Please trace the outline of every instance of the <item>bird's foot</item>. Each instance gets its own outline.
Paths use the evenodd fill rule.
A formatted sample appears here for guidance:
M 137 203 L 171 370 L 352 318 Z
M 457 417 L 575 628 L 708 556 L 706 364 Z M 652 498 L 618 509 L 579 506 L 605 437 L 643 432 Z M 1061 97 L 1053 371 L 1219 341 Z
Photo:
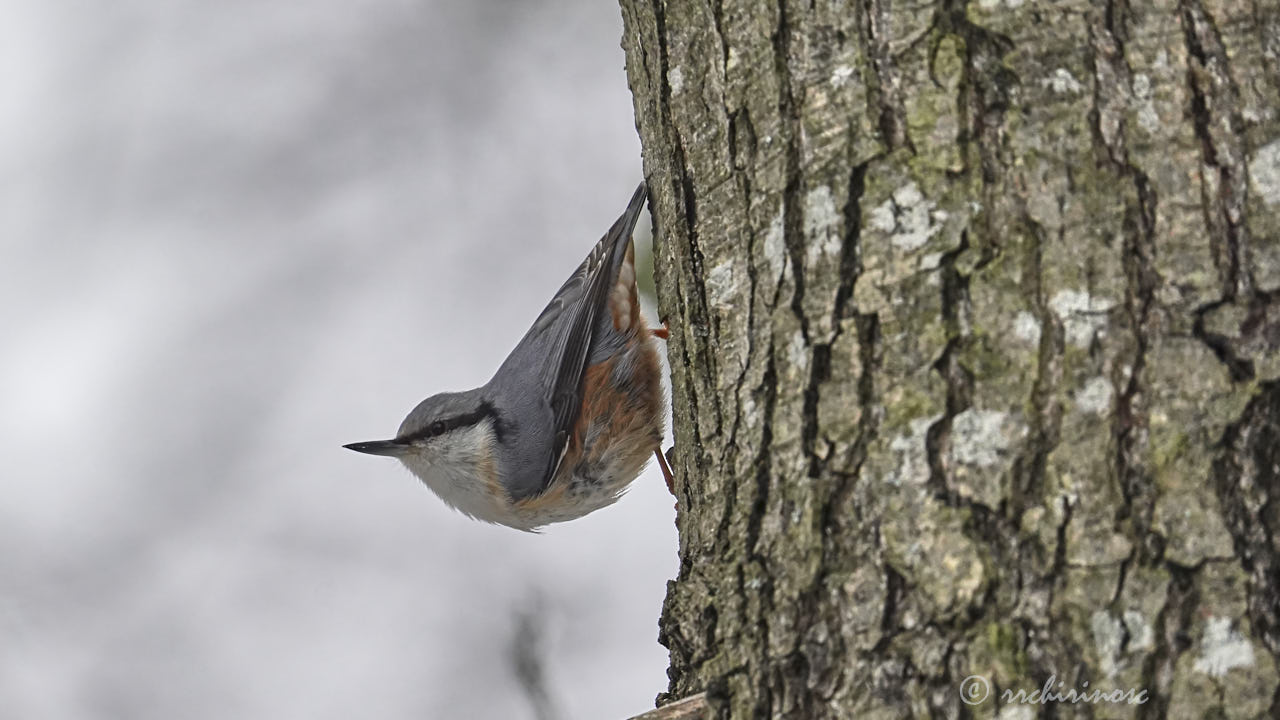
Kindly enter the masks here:
M 661 451 L 660 449 L 655 449 L 655 455 L 657 458 L 659 466 L 663 473 L 669 491 L 675 497 L 674 482 L 674 477 L 669 465 L 668 460 Z

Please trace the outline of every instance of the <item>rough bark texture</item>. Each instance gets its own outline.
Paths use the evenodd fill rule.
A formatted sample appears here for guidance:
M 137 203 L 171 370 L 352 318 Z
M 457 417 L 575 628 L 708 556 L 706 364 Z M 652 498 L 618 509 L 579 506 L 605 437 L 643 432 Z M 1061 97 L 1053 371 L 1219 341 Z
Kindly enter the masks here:
M 659 633 L 671 656 L 669 699 L 705 690 L 717 718 L 800 718 L 940 716 L 1280 717 L 1280 4 L 1274 0 L 1064 0 L 945 0 L 941 2 L 697 0 L 621 0 L 628 72 L 656 219 L 660 309 L 670 322 L 681 568 L 669 589 Z M 1038 689 L 1052 676 L 1067 688 L 1147 690 L 1147 703 L 1001 706 L 1000 690 Z M 992 697 L 973 706 L 962 701 L 958 685 L 970 674 L 988 678 Z

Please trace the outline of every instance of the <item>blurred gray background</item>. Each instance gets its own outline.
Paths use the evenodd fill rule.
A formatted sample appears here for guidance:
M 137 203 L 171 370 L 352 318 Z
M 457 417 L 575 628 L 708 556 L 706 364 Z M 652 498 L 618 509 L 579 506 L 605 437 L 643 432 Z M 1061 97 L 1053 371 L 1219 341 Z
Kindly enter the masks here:
M 312 0 L 306 3 L 173 0 L 5 0 L 0 33 L 0 718 L 525 718 L 538 706 L 575 720 L 609 720 L 642 711 L 665 686 L 666 652 L 654 640 L 665 582 L 676 570 L 672 499 L 652 466 L 616 506 L 536 536 L 478 523 L 452 512 L 394 461 L 346 452 L 341 444 L 391 435 L 406 411 L 427 394 L 481 384 L 624 205 L 640 176 L 640 153 L 623 66 L 619 9 L 608 0 Z M 522 689 L 514 657 L 537 664 L 546 698 Z

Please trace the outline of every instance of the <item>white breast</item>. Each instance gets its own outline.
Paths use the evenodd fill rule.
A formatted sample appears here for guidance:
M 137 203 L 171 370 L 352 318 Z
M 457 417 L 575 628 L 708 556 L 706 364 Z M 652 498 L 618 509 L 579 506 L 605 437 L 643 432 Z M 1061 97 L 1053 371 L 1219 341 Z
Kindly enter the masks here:
M 400 458 L 404 465 L 441 499 L 450 506 L 466 515 L 483 521 L 520 527 L 521 523 L 512 516 L 506 498 L 496 477 L 496 469 L 492 452 L 495 443 L 492 421 L 486 419 L 474 426 L 457 430 L 443 437 L 431 439 Z

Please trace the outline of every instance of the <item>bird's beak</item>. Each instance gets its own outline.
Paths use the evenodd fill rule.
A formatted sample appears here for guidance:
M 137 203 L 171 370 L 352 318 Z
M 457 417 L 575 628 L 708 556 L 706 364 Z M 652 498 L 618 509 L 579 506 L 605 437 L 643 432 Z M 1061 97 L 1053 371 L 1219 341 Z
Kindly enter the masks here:
M 343 447 L 355 451 L 368 454 L 388 456 L 400 456 L 406 452 L 409 446 L 391 439 L 390 441 L 375 441 L 361 442 L 344 445 Z

